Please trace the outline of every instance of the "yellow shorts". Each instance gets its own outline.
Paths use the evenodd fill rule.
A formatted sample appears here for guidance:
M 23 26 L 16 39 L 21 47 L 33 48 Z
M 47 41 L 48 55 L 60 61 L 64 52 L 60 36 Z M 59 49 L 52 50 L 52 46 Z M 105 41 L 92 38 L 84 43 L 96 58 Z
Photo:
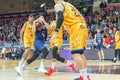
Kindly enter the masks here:
M 29 48 L 33 50 L 34 50 L 34 39 L 32 39 L 24 38 L 24 46 L 25 48 Z
M 115 49 L 120 49 L 120 41 L 118 41 L 117 43 L 116 41 Z
M 50 48 L 54 48 L 52 47 L 57 46 L 58 47 L 58 51 L 59 51 L 63 42 L 63 39 L 61 38 L 57 38 L 56 40 L 50 43 Z
M 71 51 L 74 50 L 72 51 L 77 51 L 78 49 L 78 51 L 82 49 L 83 51 L 86 46 L 86 42 L 88 38 L 88 31 L 87 27 L 85 23 L 76 23 L 78 24 L 73 24 L 75 25 L 71 26 L 70 33 L 70 47 Z

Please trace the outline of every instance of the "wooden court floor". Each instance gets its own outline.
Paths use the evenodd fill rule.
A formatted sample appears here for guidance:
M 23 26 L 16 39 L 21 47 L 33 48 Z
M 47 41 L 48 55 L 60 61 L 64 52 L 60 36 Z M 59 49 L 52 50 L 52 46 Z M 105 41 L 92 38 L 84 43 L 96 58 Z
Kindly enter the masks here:
M 37 72 L 37 70 L 39 66 L 40 60 L 38 60 L 34 62 L 29 66 L 29 70 L 25 70 L 24 69 L 23 74 L 22 76 L 18 76 L 14 68 L 15 67 L 18 65 L 18 61 L 8 60 L 0 60 L 0 80 L 74 80 L 74 78 L 79 76 L 78 70 L 76 69 L 77 70 L 73 72 L 68 66 L 62 63 L 58 62 L 56 64 L 56 72 L 50 76 L 47 76 L 43 74 L 45 73 L 41 73 Z M 116 63 L 114 63 L 110 61 L 105 61 L 101 62 L 97 60 L 88 60 L 88 73 L 90 76 L 91 80 L 120 80 L 120 61 Z M 49 69 L 51 62 L 49 59 L 45 64 L 47 70 L 48 69 Z

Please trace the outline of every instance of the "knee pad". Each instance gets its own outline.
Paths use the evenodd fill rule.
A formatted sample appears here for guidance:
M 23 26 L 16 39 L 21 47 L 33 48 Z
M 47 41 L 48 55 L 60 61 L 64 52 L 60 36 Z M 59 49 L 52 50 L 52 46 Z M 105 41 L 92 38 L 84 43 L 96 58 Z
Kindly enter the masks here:
M 56 58 L 56 55 L 58 48 L 56 45 L 55 48 L 54 46 L 52 50 L 53 58 Z
M 59 56 L 61 55 L 58 54 L 56 54 L 56 59 L 61 62 L 64 62 L 66 60 L 63 58 Z
M 27 62 L 29 64 L 33 62 L 35 60 L 36 60 L 39 55 L 40 54 L 36 54 L 34 53 L 32 57 L 33 58 L 28 59 Z
M 42 52 L 42 57 L 40 58 L 45 59 L 46 59 L 47 55 L 48 55 L 49 51 L 47 47 L 46 47 L 42 49 L 41 54 Z

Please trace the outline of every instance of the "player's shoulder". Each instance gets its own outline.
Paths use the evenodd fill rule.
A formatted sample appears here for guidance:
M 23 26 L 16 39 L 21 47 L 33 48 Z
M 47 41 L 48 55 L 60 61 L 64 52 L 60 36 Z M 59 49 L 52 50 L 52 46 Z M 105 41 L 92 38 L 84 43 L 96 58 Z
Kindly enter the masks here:
M 28 21 L 24 23 L 24 26 L 27 26 L 28 23 L 29 25 Z
M 55 11 L 63 10 L 64 12 L 65 7 L 61 1 L 60 3 L 56 3 L 54 7 L 55 9 Z

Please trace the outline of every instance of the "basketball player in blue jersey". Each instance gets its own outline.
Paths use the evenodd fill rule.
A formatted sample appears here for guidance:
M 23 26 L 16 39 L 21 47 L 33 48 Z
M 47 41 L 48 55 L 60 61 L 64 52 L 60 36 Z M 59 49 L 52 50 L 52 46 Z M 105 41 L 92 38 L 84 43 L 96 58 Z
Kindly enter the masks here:
M 34 33 L 35 34 L 34 47 L 35 48 L 34 51 L 32 58 L 28 59 L 21 67 L 19 67 L 16 69 L 19 75 L 21 76 L 22 74 L 22 69 L 23 67 L 28 65 L 34 61 L 35 60 L 36 60 L 40 53 L 44 54 L 42 56 L 42 60 L 40 61 L 42 61 L 38 70 L 38 72 L 46 72 L 48 71 L 44 69 L 44 63 L 45 59 L 49 52 L 48 48 L 44 46 L 45 40 L 46 42 L 47 34 L 47 28 L 43 26 L 42 22 L 41 21 L 41 17 L 38 18 L 38 19 L 33 22 L 33 25 L 32 30 Z
M 95 34 L 95 36 L 94 40 L 96 45 L 96 49 L 98 50 L 98 56 L 101 62 L 102 59 L 103 60 L 104 60 L 104 56 L 103 45 L 103 36 L 100 32 L 102 31 L 99 29 L 97 29 L 97 34 Z

